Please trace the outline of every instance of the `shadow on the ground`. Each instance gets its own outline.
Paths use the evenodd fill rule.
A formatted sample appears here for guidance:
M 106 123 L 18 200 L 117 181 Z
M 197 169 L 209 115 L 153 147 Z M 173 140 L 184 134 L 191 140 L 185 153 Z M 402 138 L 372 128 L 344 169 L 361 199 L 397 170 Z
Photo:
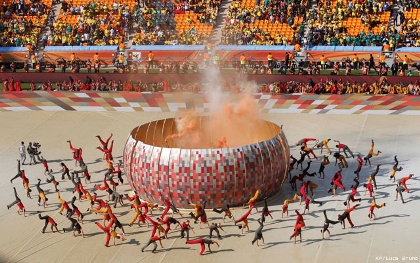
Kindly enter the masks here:
M 277 241 L 279 242 L 272 242 L 266 243 L 266 244 L 261 246 L 262 249 L 267 249 L 272 247 L 275 246 L 287 243 L 289 242 L 283 242 Z

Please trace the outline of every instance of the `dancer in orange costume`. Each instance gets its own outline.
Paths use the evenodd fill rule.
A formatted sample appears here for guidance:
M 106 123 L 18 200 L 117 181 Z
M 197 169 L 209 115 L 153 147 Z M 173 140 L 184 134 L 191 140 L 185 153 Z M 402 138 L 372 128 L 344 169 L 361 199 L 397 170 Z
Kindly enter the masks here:
M 48 172 L 50 173 L 46 174 L 50 177 L 47 179 L 46 180 L 47 183 L 52 183 L 54 186 L 56 192 L 59 191 L 58 187 L 56 187 L 60 184 L 59 183 L 52 174 L 53 173 Z
M 226 206 L 219 209 L 215 208 L 213 208 L 213 211 L 219 214 L 223 213 L 224 211 L 223 221 L 224 223 L 227 216 L 230 220 L 233 217 L 230 208 L 229 204 L 226 204 Z
M 367 180 L 368 184 L 369 183 L 373 182 L 373 185 L 376 191 L 377 188 L 376 179 L 376 176 L 379 171 L 380 164 L 378 164 L 375 171 L 371 174 L 370 175 Z
M 66 209 L 66 214 L 70 208 L 69 207 L 66 201 L 61 198 L 60 193 L 58 190 L 57 195 L 58 200 L 61 204 L 60 208 L 59 213 L 62 214 L 63 210 Z
M 328 145 L 328 144 L 331 139 L 326 139 L 322 141 L 317 144 L 316 145 L 317 148 L 321 148 L 321 155 L 323 151 L 324 146 L 326 148 L 329 154 L 331 154 L 331 151 Z
M 200 244 L 201 246 L 200 256 L 201 254 L 202 256 L 205 250 L 205 246 L 207 243 L 210 254 L 211 253 L 212 253 L 210 245 L 215 244 L 219 247 L 219 245 L 216 241 L 209 239 L 200 238 L 200 239 L 189 240 L 185 243 L 190 244 Z
M 368 162 L 370 167 L 371 166 L 371 162 L 370 161 L 371 157 L 376 156 L 377 156 L 382 152 L 378 150 L 375 154 L 374 149 L 374 140 L 372 139 L 371 143 L 371 147 L 367 156 L 364 157 L 365 163 L 366 166 Z
M 17 160 L 18 164 L 17 165 L 18 173 L 10 180 L 11 184 L 16 178 L 20 177 L 22 180 L 23 185 L 26 191 L 28 199 L 29 198 L 31 198 L 31 196 L 30 194 L 32 190 L 30 189 L 29 184 L 29 179 L 26 177 L 25 170 L 21 170 L 20 167 L 20 160 Z
M 335 164 L 336 166 L 338 162 L 338 165 L 342 168 L 347 168 L 348 166 L 348 164 L 345 157 L 339 153 L 337 151 L 336 154 L 335 152 L 333 156 L 337 159 L 336 160 Z
M 159 235 L 161 232 L 165 233 L 165 230 L 161 227 L 159 223 L 150 218 L 149 216 L 145 215 L 144 214 L 145 219 L 149 221 L 152 225 L 153 227 L 151 233 L 151 237 L 154 237 L 156 233 L 156 231 L 159 231 Z
M 254 204 L 252 203 L 250 203 L 248 211 L 238 219 L 236 220 L 234 220 L 235 225 L 240 222 L 242 222 L 242 226 L 238 226 L 240 230 L 241 228 L 243 233 L 244 228 L 247 228 L 249 233 L 248 221 L 248 217 L 250 214 L 253 208 Z
M 90 205 L 90 209 L 92 209 L 93 208 L 94 200 L 92 196 L 89 191 L 85 190 L 82 186 L 81 189 L 81 190 L 83 194 L 81 197 L 83 199 L 88 200 Z
M 378 209 L 383 207 L 387 204 L 384 203 L 380 205 L 376 204 L 376 200 L 374 196 L 373 198 L 369 208 L 369 215 L 368 215 L 371 221 L 372 220 L 376 219 L 376 216 L 373 211 L 374 211 L 375 208 L 379 208 Z
M 395 165 L 394 163 L 393 168 L 391 172 L 390 179 L 391 181 L 393 178 L 394 183 L 395 181 L 395 175 L 397 171 L 400 171 L 404 168 L 400 167 L 402 166 L 398 167 L 398 162 L 399 164 L 397 157 L 397 155 L 395 155 L 394 157 Z
M 287 217 L 288 215 L 288 206 L 290 203 L 294 203 L 299 195 L 297 194 L 295 194 L 293 198 L 294 199 L 287 199 L 285 200 L 283 205 L 282 208 L 282 219 L 284 214 L 285 212 Z
M 41 180 L 39 178 L 38 181 L 37 185 L 36 185 L 39 196 L 38 199 L 38 205 L 40 205 L 42 199 L 43 205 L 43 207 L 46 208 L 47 203 L 48 199 L 45 194 L 44 190 L 40 187 Z
M 206 202 L 208 201 L 204 201 L 202 206 L 198 204 L 190 203 L 190 206 L 193 206 L 195 210 L 195 213 L 190 213 L 191 219 L 193 217 L 195 224 L 200 217 L 200 227 L 201 229 L 201 224 L 207 224 L 207 226 L 209 226 L 208 219 L 207 221 L 207 216 L 205 210 Z
M 114 223 L 114 220 L 111 220 L 106 227 L 105 227 L 98 222 L 95 222 L 96 225 L 102 230 L 103 230 L 106 235 L 106 239 L 105 246 L 108 247 L 109 247 L 109 243 L 111 236 L 111 228 Z
M 312 154 L 313 158 L 316 159 L 317 159 L 317 157 L 312 149 L 308 147 L 303 146 L 302 145 L 301 150 L 305 152 L 307 157 L 310 159 L 309 153 L 310 154 Z
M 251 207 L 251 203 L 253 208 L 254 207 L 258 213 L 258 209 L 255 204 L 260 194 L 260 190 L 257 190 L 252 198 L 250 198 L 248 202 L 245 204 Z

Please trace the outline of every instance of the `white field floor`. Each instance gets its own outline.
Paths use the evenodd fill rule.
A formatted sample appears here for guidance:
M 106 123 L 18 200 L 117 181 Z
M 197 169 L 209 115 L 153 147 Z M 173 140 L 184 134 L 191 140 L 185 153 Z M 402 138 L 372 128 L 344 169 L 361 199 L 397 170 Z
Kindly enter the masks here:
M 203 256 L 199 255 L 200 245 L 185 245 L 185 239 L 179 238 L 179 229 L 170 231 L 169 239 L 162 241 L 164 249 L 159 247 L 156 254 L 151 253 L 151 245 L 143 254 L 140 249 L 148 240 L 151 229 L 135 225 L 131 227 L 127 225 L 135 213 L 127 206 L 113 209 L 127 232 L 126 241 L 117 240 L 115 246 L 105 247 L 105 235 L 93 222 L 102 222 L 102 215 L 85 212 L 89 206 L 87 202 L 76 202 L 85 216 L 83 227 L 86 237 L 75 237 L 70 233 L 51 233 L 49 226 L 45 234 L 40 233 L 44 222 L 38 219 L 36 211 L 52 216 L 58 224 L 59 229 L 69 226 L 69 221 L 58 213 L 59 204 L 51 184 L 46 184 L 42 164 L 23 166 L 32 186 L 32 200 L 26 197 L 20 177 L 11 184 L 9 180 L 17 173 L 18 148 L 21 141 L 42 143 L 41 152 L 47 160 L 60 184 L 62 198 L 70 202 L 72 195 L 72 182 L 61 179 L 59 162 L 64 161 L 72 171 L 76 168 L 66 141 L 71 139 L 75 147 L 83 147 L 83 155 L 92 176 L 92 183 L 84 186 L 92 191 L 95 183 L 101 184 L 106 165 L 96 147 L 100 145 L 95 135 L 106 137 L 112 132 L 115 141 L 114 156 L 117 160 L 122 159 L 122 150 L 129 132 L 136 126 L 152 120 L 175 116 L 171 113 L 65 112 L 38 112 L 0 112 L 2 123 L 0 142 L 0 161 L 3 179 L 0 183 L 0 262 L 131 262 L 320 262 L 377 262 L 382 261 L 419 262 L 420 254 L 420 212 L 419 207 L 420 176 L 418 172 L 420 155 L 419 149 L 420 139 L 417 125 L 420 121 L 418 116 L 344 115 L 269 114 L 262 116 L 282 126 L 291 145 L 304 137 L 338 140 L 349 145 L 355 154 L 366 155 L 369 151 L 371 139 L 375 139 L 375 149 L 383 152 L 380 156 L 372 158 L 372 167 L 363 166 L 360 180 L 362 184 L 374 169 L 376 164 L 382 164 L 377 178 L 378 190 L 374 192 L 378 203 L 386 202 L 386 207 L 375 210 L 377 219 L 370 222 L 368 215 L 370 200 L 362 185 L 358 189 L 362 200 L 361 205 L 350 215 L 356 227 L 343 229 L 340 224 L 330 226 L 331 236 L 322 241 L 320 231 L 323 225 L 323 209 L 327 210 L 329 218 L 335 220 L 345 209 L 343 203 L 350 189 L 357 164 L 356 159 L 348 158 L 349 167 L 343 170 L 343 181 L 347 191 L 338 190 L 338 195 L 333 197 L 327 193 L 331 179 L 335 171 L 334 158 L 330 157 L 331 164 L 326 167 L 326 179 L 320 179 L 316 176 L 310 179 L 319 185 L 314 198 L 324 203 L 321 207 L 310 205 L 311 212 L 304 214 L 306 226 L 302 232 L 303 242 L 296 244 L 289 240 L 295 221 L 295 209 L 303 212 L 303 204 L 294 203 L 289 206 L 289 217 L 281 218 L 281 207 L 285 198 L 294 196 L 289 183 L 284 183 L 281 193 L 268 201 L 274 219 L 267 218 L 263 232 L 265 244 L 258 247 L 251 244 L 260 214 L 253 212 L 250 217 L 250 233 L 244 234 L 230 222 L 223 223 L 223 239 L 218 240 L 220 247 L 212 246 L 213 253 L 206 252 Z M 406 204 L 395 200 L 395 184 L 389 180 L 394 155 L 397 155 L 404 170 L 397 173 L 397 179 L 414 172 L 414 178 L 408 181 L 409 193 L 404 193 Z M 27 218 L 16 214 L 17 206 L 7 209 L 6 205 L 14 201 L 13 186 L 15 186 L 26 208 Z M 42 186 L 49 199 L 47 209 L 37 205 L 36 178 L 44 180 Z M 191 238 L 208 236 L 208 230 L 193 224 L 196 233 L 191 233 Z M 313 160 L 310 172 L 318 170 L 321 155 L 318 149 L 314 151 L 320 158 Z M 220 214 L 208 212 L 209 222 L 222 222 Z M 234 217 L 239 217 L 245 212 L 245 208 L 237 208 L 233 210 Z M 119 188 L 119 193 L 128 193 L 128 184 Z M 292 148 L 291 152 L 295 157 L 299 157 L 298 148 Z M 104 192 L 98 192 L 99 197 L 106 199 Z M 336 151 L 334 143 L 330 142 L 331 150 Z M 299 174 L 299 170 L 293 170 L 293 175 Z M 157 210 L 153 217 L 159 215 Z

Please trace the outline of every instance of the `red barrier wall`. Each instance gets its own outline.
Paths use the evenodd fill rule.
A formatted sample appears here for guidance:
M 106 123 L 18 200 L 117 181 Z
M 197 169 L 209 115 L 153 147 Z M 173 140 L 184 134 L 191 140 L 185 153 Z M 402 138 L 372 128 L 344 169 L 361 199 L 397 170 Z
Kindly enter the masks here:
M 94 80 L 98 79 L 102 76 L 106 78 L 106 80 L 141 80 L 142 82 L 151 83 L 158 82 L 164 80 L 173 83 L 182 83 L 209 82 L 205 75 L 199 74 L 144 74 L 140 73 L 136 74 L 132 73 L 125 74 L 111 73 L 97 74 L 79 73 L 75 74 L 69 73 L 60 73 L 2 73 L 2 78 L 12 78 L 16 80 L 19 79 L 23 82 L 29 82 L 33 81 L 38 82 L 43 82 L 49 80 L 53 82 L 59 80 L 69 80 L 70 75 L 73 79 L 78 80 L 85 81 L 86 77 L 88 76 Z M 254 75 L 250 74 L 246 75 L 230 74 L 220 75 L 219 83 L 227 82 L 230 83 L 239 79 L 243 80 L 254 81 L 259 84 L 279 81 L 284 82 L 290 81 L 307 82 L 311 78 L 315 83 L 326 79 L 330 79 L 361 83 L 365 81 L 368 83 L 372 83 L 379 80 L 379 76 L 351 76 L 340 75 L 338 76 L 328 75 Z M 420 79 L 419 77 L 409 77 L 387 76 L 388 81 L 393 84 L 398 83 L 408 84 Z

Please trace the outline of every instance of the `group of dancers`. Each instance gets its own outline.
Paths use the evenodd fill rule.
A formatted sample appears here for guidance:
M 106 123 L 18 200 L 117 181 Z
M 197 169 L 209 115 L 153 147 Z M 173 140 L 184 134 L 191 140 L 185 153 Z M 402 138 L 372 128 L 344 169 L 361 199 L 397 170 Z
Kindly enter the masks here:
M 32 188 L 36 189 L 38 196 L 38 205 L 46 209 L 54 194 L 47 194 L 43 187 L 50 184 L 56 193 L 56 199 L 60 205 L 59 213 L 68 219 L 69 227 L 59 228 L 56 220 L 52 216 L 36 210 L 39 219 L 45 221 L 41 232 L 44 234 L 49 224 L 52 232 L 72 232 L 74 236 L 85 236 L 83 219 L 88 214 L 95 217 L 103 215 L 102 222 L 98 219 L 95 223 L 99 230 L 105 233 L 105 246 L 109 246 L 112 237 L 114 246 L 117 239 L 125 242 L 127 234 L 124 227 L 130 227 L 147 225 L 150 229 L 150 234 L 141 249 L 143 253 L 149 246 L 153 244 L 152 252 L 157 252 L 158 243 L 163 248 L 162 240 L 170 238 L 185 238 L 185 244 L 201 244 L 200 256 L 204 253 L 207 245 L 208 251 L 212 252 L 211 245 L 220 245 L 213 237 L 214 232 L 218 239 L 222 239 L 221 231 L 225 232 L 224 226 L 235 225 L 242 234 L 246 235 L 250 230 L 250 222 L 255 222 L 254 237 L 250 244 L 266 244 L 263 235 L 264 225 L 268 217 L 273 218 L 268 205 L 267 195 L 259 190 L 244 204 L 246 210 L 241 214 L 241 207 L 234 210 L 239 216 L 235 216 L 229 204 L 223 207 L 206 210 L 206 200 L 199 203 L 188 203 L 194 209 L 186 218 L 168 197 L 162 197 L 162 203 L 158 204 L 142 200 L 136 191 L 124 194 L 119 192 L 124 181 L 121 161 L 116 164 L 112 153 L 114 142 L 111 135 L 105 140 L 97 135 L 100 145 L 96 148 L 103 154 L 102 159 L 106 169 L 101 179 L 94 179 L 101 184 L 91 184 L 92 178 L 80 147 L 74 147 L 71 141 L 67 141 L 76 169 L 70 170 L 65 162 L 60 162 L 60 172 L 53 173 L 47 160 L 41 156 L 39 161 L 43 166 L 44 179 L 37 178 L 36 184 L 31 186 L 27 175 L 22 167 L 25 163 L 26 155 L 23 141 L 19 147 L 20 157 L 17 161 L 17 173 L 10 181 L 11 183 L 18 178 L 22 179 L 23 188 L 28 199 L 32 199 Z M 284 200 L 280 218 L 289 217 L 289 205 L 300 202 L 294 209 L 296 219 L 290 239 L 302 242 L 302 231 L 305 227 L 304 215 L 310 211 L 310 204 L 322 205 L 325 203 L 315 199 L 319 189 L 316 180 L 324 180 L 327 175 L 324 168 L 331 164 L 329 158 L 335 158 L 335 172 L 331 177 L 331 187 L 327 193 L 334 197 L 347 190 L 343 183 L 343 170 L 349 167 L 347 159 L 351 158 L 357 160 L 357 169 L 353 172 L 354 176 L 345 200 L 342 213 L 338 214 L 336 221 L 328 218 L 326 210 L 322 210 L 324 221 L 323 226 L 319 226 L 323 240 L 325 232 L 330 236 L 329 225 L 341 223 L 344 229 L 347 223 L 354 228 L 350 215 L 364 200 L 370 201 L 368 216 L 370 221 L 376 219 L 375 210 L 386 206 L 386 202 L 378 205 L 375 194 L 377 187 L 376 177 L 379 173 L 381 164 L 377 163 L 374 172 L 364 172 L 372 166 L 371 159 L 380 155 L 382 151 L 374 151 L 375 145 L 373 139 L 367 155 L 362 158 L 361 154 L 355 155 L 347 145 L 335 139 L 335 152 L 331 151 L 329 144 L 331 139 L 319 140 L 312 138 L 304 138 L 295 144 L 299 152 L 299 160 L 292 155 L 288 172 L 288 180 L 291 186 L 293 198 Z M 395 174 L 403 169 L 399 164 L 398 157 L 394 156 L 392 169 L 390 176 L 391 183 L 396 183 L 396 200 L 400 199 L 404 203 L 403 192 L 410 193 L 406 183 L 414 174 L 410 174 L 397 180 Z M 26 216 L 25 206 L 15 186 L 13 188 L 15 200 L 6 207 L 9 209 L 17 204 L 19 214 Z M 114 211 L 128 208 L 134 211 L 131 222 L 121 222 Z M 73 195 L 71 200 L 62 199 L 60 185 L 71 183 Z M 190 238 L 190 230 L 195 235 L 192 222 L 201 228 L 208 228 L 208 235 Z M 318 172 L 310 172 L 311 165 L 319 159 L 314 151 L 320 151 L 321 155 Z M 360 183 L 365 189 L 365 195 L 369 191 L 369 198 L 361 197 L 357 194 Z M 87 212 L 83 213 L 79 208 L 80 204 L 86 200 L 88 204 Z M 223 213 L 223 217 L 217 216 L 210 223 L 207 215 L 209 211 L 214 215 Z M 257 213 L 257 220 L 249 220 L 253 210 Z M 173 234 L 172 225 L 180 229 L 178 234 Z M 53 174 L 61 174 L 58 181 Z M 305 169 L 302 167 L 308 158 Z M 262 211 L 257 209 L 262 204 Z

